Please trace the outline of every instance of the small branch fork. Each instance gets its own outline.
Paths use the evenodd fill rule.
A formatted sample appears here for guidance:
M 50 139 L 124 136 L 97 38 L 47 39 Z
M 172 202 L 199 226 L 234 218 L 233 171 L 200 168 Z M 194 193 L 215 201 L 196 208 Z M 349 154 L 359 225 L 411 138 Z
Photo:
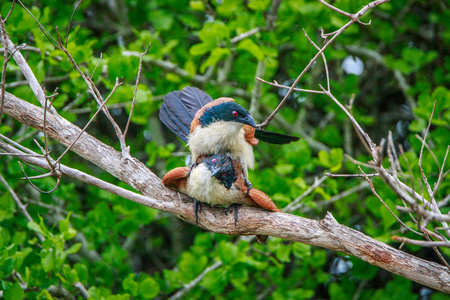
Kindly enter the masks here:
M 323 0 L 317 0 L 329 8 L 349 18 L 349 22 L 340 29 L 332 33 L 326 34 L 322 31 L 322 36 L 326 42 L 322 48 L 318 47 L 308 36 L 305 31 L 305 35 L 308 40 L 318 51 L 313 58 L 290 87 L 266 81 L 260 78 L 255 78 L 264 83 L 280 88 L 290 89 L 278 106 L 266 120 L 257 126 L 262 128 L 268 125 L 293 90 L 326 95 L 344 111 L 352 123 L 361 140 L 373 159 L 367 166 L 375 170 L 375 174 L 366 174 L 360 167 L 360 172 L 369 185 L 373 193 L 383 204 L 403 227 L 428 240 L 415 242 L 416 244 L 432 246 L 445 265 L 449 266 L 437 249 L 438 246 L 449 246 L 450 242 L 441 234 L 432 235 L 425 231 L 428 224 L 433 221 L 440 221 L 446 234 L 450 238 L 450 230 L 447 222 L 450 222 L 450 216 L 441 214 L 438 203 L 435 198 L 439 186 L 450 171 L 444 172 L 444 167 L 450 147 L 448 147 L 442 165 L 437 163 L 440 169 L 438 180 L 433 189 L 429 183 L 422 168 L 422 159 L 424 147 L 431 150 L 426 143 L 426 139 L 434 112 L 434 107 L 423 139 L 419 159 L 419 166 L 421 174 L 420 186 L 424 185 L 429 196 L 428 201 L 424 196 L 424 191 L 420 196 L 414 189 L 414 184 L 410 187 L 399 180 L 398 173 L 406 177 L 401 169 L 399 160 L 390 132 L 387 144 L 387 152 L 391 166 L 391 170 L 386 170 L 382 165 L 383 158 L 382 153 L 386 141 L 382 140 L 379 146 L 376 145 L 345 106 L 340 103 L 333 95 L 330 88 L 328 69 L 324 51 L 333 41 L 353 23 L 358 22 L 363 25 L 370 25 L 358 21 L 368 10 L 388 1 L 374 1 L 363 7 L 357 14 L 349 14 L 327 3 Z M 378 176 L 403 200 L 403 206 L 397 206 L 397 210 L 409 213 L 418 230 L 414 230 L 403 222 L 386 204 L 376 191 L 368 176 Z M 326 88 L 319 84 L 320 90 L 300 89 L 294 88 L 302 77 L 320 55 L 324 62 L 327 83 Z M 349 177 L 362 176 L 358 174 L 347 175 L 325 174 L 333 177 L 342 176 Z M 396 237 L 396 240 L 409 243 L 411 239 Z M 430 237 L 439 240 L 433 242 Z M 416 214 L 418 218 L 414 218 L 412 214 Z M 409 177 L 413 178 L 411 170 Z M 444 201 L 449 201 L 450 197 Z M 435 156 L 431 151 L 433 158 Z
M 341 34 L 349 27 L 354 23 L 358 22 L 364 25 L 368 25 L 371 23 L 365 24 L 360 22 L 359 19 L 371 9 L 377 6 L 389 1 L 390 0 L 377 0 L 372 2 L 365 6 L 359 11 L 355 14 L 346 13 L 329 4 L 322 0 L 322 1 L 318 0 L 324 4 L 328 7 L 350 18 L 350 21 L 338 30 L 335 32 L 326 35 L 327 39 L 330 35 L 332 37 L 324 43 L 326 44 L 321 48 L 304 69 L 296 79 L 286 94 L 277 107 L 269 116 L 263 123 L 257 125 L 257 127 L 262 128 L 266 127 L 271 121 L 275 116 L 281 108 L 295 88 L 304 74 L 308 71 L 319 56 L 322 56 L 325 63 L 325 58 L 323 53 L 328 46 Z M 281 86 L 276 83 L 270 85 L 276 86 L 282 88 L 286 88 L 283 86 Z M 308 38 L 309 41 L 317 48 L 318 48 L 312 41 Z M 321 93 L 319 90 L 314 93 Z M 256 79 L 261 81 L 260 77 Z M 327 85 L 329 79 L 327 77 Z M 262 81 L 266 83 L 266 81 Z
M 242 222 L 243 226 L 235 228 L 232 218 L 226 217 L 221 209 L 213 208 L 205 208 L 200 223 L 201 227 L 216 232 L 226 234 L 266 234 L 286 239 L 327 248 L 350 254 L 395 273 L 433 288 L 450 292 L 450 273 L 440 265 L 425 261 L 397 250 L 337 223 L 330 213 L 323 221 L 310 220 L 287 214 L 263 212 L 257 209 L 245 207 Z M 194 223 L 195 219 L 190 201 L 183 196 L 183 201 L 179 201 L 179 194 L 169 191 L 162 186 L 160 180 L 141 163 L 134 160 L 136 165 L 132 167 L 124 162 L 123 148 L 120 156 L 114 150 L 98 141 L 73 125 L 53 113 L 46 121 L 48 126 L 52 128 L 50 136 L 58 140 L 83 157 L 87 158 L 148 197 L 123 189 L 71 168 L 58 164 L 61 173 L 106 190 L 141 204 L 172 213 L 189 222 Z M 381 148 L 376 146 L 348 112 L 331 94 L 329 84 L 327 79 L 327 88 L 314 92 L 326 94 L 345 110 L 363 137 L 374 157 L 373 167 L 381 177 L 392 180 L 390 184 L 401 187 L 401 192 L 421 201 L 425 204 L 424 208 L 429 208 L 431 203 L 386 171 L 381 165 Z M 39 155 L 3 137 L 0 141 L 0 148 L 11 155 L 15 155 L 29 163 L 50 170 L 49 164 L 44 155 Z M 41 110 L 5 92 L 5 112 L 24 123 L 31 122 L 31 118 L 23 118 L 19 115 L 29 113 L 38 116 Z M 332 37 L 318 53 L 302 73 L 306 72 L 319 55 L 326 61 L 323 52 L 332 41 L 349 26 L 355 22 L 371 8 L 387 1 L 374 1 L 352 17 L 350 25 L 335 32 Z M 86 76 L 88 85 L 101 110 L 108 114 L 103 100 L 93 84 L 88 83 L 92 79 Z M 72 132 L 80 132 L 74 141 L 71 137 L 69 143 L 65 130 Z M 438 233 L 422 231 L 428 236 L 438 239 L 444 238 Z M 311 192 L 325 179 L 321 178 L 316 180 L 312 189 L 307 191 Z M 301 74 L 289 89 L 290 94 L 303 74 Z M 26 124 L 42 130 L 42 124 Z M 58 32 L 58 45 L 63 46 Z M 368 252 L 364 247 L 370 245 L 372 250 Z M 221 265 L 213 265 L 209 271 Z M 69 59 L 76 65 L 68 52 Z M 94 151 L 85 152 L 88 147 Z M 140 72 L 138 72 L 137 86 Z M 44 100 L 44 107 L 48 104 Z M 81 69 L 76 69 L 82 74 Z M 116 87 L 120 84 L 116 81 Z M 62 128 L 57 128 L 62 124 Z
M 55 190 L 58 186 L 60 181 L 61 173 L 58 168 L 61 160 L 67 152 L 71 149 L 95 118 L 101 110 L 104 112 L 113 126 L 119 139 L 123 158 L 127 160 L 132 160 L 129 149 L 125 142 L 126 135 L 128 131 L 137 94 L 137 90 L 142 67 L 143 56 L 147 53 L 151 44 L 149 44 L 145 51 L 140 55 L 140 59 L 134 94 L 129 115 L 125 129 L 123 133 L 118 125 L 114 120 L 105 105 L 120 84 L 116 77 L 116 83 L 105 101 L 93 81 L 92 77 L 83 73 L 67 49 L 67 44 L 71 21 L 82 0 L 78 2 L 70 20 L 66 35 L 66 43 L 63 43 L 57 27 L 57 41 L 52 37 L 44 27 L 31 13 L 22 2 L 19 0 L 17 2 L 35 19 L 44 35 L 50 40 L 55 47 L 63 51 L 89 87 L 89 91 L 97 102 L 99 106 L 97 111 L 79 134 L 60 156 L 57 160 L 53 160 L 50 156 L 50 152 L 48 146 L 47 132 L 46 125 L 47 113 L 48 109 L 52 114 L 57 114 L 52 105 L 54 99 L 58 94 L 56 90 L 52 96 L 45 96 L 45 89 L 41 88 L 34 75 L 19 50 L 25 47 L 25 44 L 17 47 L 13 44 L 7 35 L 4 22 L 0 15 L 0 41 L 4 46 L 4 61 L 1 78 L 0 109 L 0 125 L 3 111 L 5 92 L 6 67 L 10 58 L 13 57 L 21 69 L 28 83 L 35 93 L 36 97 L 45 108 L 43 124 L 44 142 L 44 147 L 41 147 L 35 139 L 36 143 L 43 153 L 43 157 L 47 160 L 51 171 L 49 173 L 37 176 L 29 177 L 21 165 L 20 166 L 31 186 L 40 192 L 45 193 L 49 193 Z M 57 177 L 57 182 L 54 188 L 47 192 L 39 189 L 29 179 L 36 179 L 53 176 Z M 9 57 L 7 53 L 11 53 Z M 49 103 L 48 99 L 51 99 Z

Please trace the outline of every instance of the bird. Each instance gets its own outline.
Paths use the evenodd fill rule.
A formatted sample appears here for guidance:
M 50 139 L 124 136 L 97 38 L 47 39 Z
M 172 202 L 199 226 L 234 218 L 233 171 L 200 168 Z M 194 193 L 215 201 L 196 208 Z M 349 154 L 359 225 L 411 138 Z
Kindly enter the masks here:
M 238 219 L 238 209 L 240 205 L 259 207 L 275 212 L 281 212 L 270 198 L 263 192 L 255 188 L 250 188 L 248 182 L 243 173 L 243 168 L 239 161 L 232 158 L 228 155 L 222 154 L 216 154 L 204 158 L 200 163 L 196 163 L 190 166 L 176 168 L 170 171 L 163 177 L 162 181 L 165 186 L 172 188 L 193 198 L 195 203 L 195 215 L 197 225 L 198 223 L 198 215 L 200 208 L 200 202 L 208 204 L 212 206 L 223 206 L 227 207 L 227 211 L 234 207 L 236 226 Z M 257 236 L 258 242 L 263 242 L 268 238 L 265 236 Z
M 161 106 L 159 116 L 161 121 L 182 140 L 190 147 L 192 162 L 197 163 L 208 156 L 221 153 L 228 154 L 231 158 L 239 161 L 243 167 L 244 175 L 248 178 L 248 168 L 254 169 L 254 156 L 252 146 L 258 144 L 259 140 L 275 144 L 284 144 L 299 140 L 299 138 L 257 128 L 254 120 L 246 109 L 235 102 L 233 98 L 223 97 L 214 100 L 206 93 L 195 87 L 186 87 L 180 91 L 174 91 L 167 94 Z

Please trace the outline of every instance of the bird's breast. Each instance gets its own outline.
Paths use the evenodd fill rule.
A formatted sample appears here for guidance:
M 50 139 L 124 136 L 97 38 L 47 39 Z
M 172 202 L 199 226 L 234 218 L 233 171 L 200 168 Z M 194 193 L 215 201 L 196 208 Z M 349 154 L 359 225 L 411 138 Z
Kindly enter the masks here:
M 245 204 L 249 205 L 248 201 L 246 198 L 246 194 L 239 189 L 234 184 L 228 189 L 223 185 L 215 177 L 211 177 L 211 171 L 203 164 L 199 164 L 198 166 L 192 169 L 186 184 L 186 193 L 191 197 L 205 203 L 215 206 L 228 206 L 234 203 Z
M 234 159 L 238 160 L 242 165 L 246 173 L 247 168 L 254 169 L 254 156 L 252 146 L 245 140 L 243 126 L 241 123 L 221 121 L 217 121 L 205 127 L 197 126 L 194 131 L 190 134 L 188 144 L 192 153 L 192 160 L 195 162 L 197 158 L 202 155 L 210 155 L 222 153 L 230 155 Z

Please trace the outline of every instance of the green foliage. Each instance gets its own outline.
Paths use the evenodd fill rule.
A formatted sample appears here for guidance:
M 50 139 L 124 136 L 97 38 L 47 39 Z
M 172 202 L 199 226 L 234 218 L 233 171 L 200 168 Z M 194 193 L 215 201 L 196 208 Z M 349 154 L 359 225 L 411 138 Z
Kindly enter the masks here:
M 340 254 L 303 244 L 271 238 L 264 244 L 203 231 L 174 217 L 120 198 L 109 193 L 63 177 L 56 190 L 49 194 L 37 193 L 25 180 L 15 158 L 2 156 L 2 174 L 23 202 L 29 202 L 27 208 L 33 221 L 27 220 L 6 188 L 0 185 L 0 285 L 4 299 L 57 299 L 56 287 L 80 299 L 84 295 L 77 285 L 82 284 L 93 299 L 166 299 L 187 286 L 201 274 L 202 279 L 186 292 L 184 299 L 312 299 L 350 299 L 360 292 L 360 299 L 417 299 L 419 290 L 410 281 L 394 276 L 354 257 L 346 260 L 353 266 L 339 277 L 332 271 L 332 263 Z M 294 81 L 316 52 L 301 29 L 320 47 L 324 43 L 317 31 L 322 27 L 327 32 L 336 31 L 349 21 L 346 17 L 331 10 L 317 1 L 282 0 L 274 17 L 272 1 L 124 0 L 118 8 L 97 0 L 83 1 L 73 18 L 68 38 L 66 32 L 74 7 L 62 1 L 44 0 L 23 2 L 52 37 L 57 39 L 56 28 L 82 73 L 91 75 L 106 100 L 118 78 L 121 83 L 107 101 L 111 113 L 121 128 L 125 127 L 134 95 L 136 100 L 127 139 L 132 155 L 144 162 L 160 177 L 170 169 L 185 165 L 187 148 L 158 121 L 158 110 L 164 94 L 188 86 L 198 86 L 213 97 L 228 96 L 249 109 L 258 66 L 264 66 L 263 79 L 280 82 Z M 436 107 L 427 141 L 441 164 L 449 144 L 450 106 L 450 59 L 446 50 L 450 45 L 449 12 L 435 2 L 405 0 L 385 3 L 363 18 L 370 26 L 353 25 L 325 51 L 333 95 L 344 105 L 353 97 L 352 114 L 376 142 L 392 131 L 395 141 L 408 152 L 399 158 L 403 170 L 411 169 L 416 179 L 420 177 L 419 154 L 422 144 L 415 136 L 426 129 L 435 101 Z M 253 186 L 265 192 L 282 208 L 304 193 L 325 173 L 359 173 L 358 168 L 344 153 L 366 163 L 369 159 L 346 114 L 326 96 L 299 92 L 289 99 L 270 126 L 270 130 L 303 137 L 300 141 L 282 146 L 261 143 L 255 147 L 256 167 L 249 175 Z M 68 57 L 43 34 L 33 17 L 16 4 L 6 24 L 6 29 L 13 42 L 34 47 L 21 52 L 49 95 L 59 87 L 53 105 L 63 117 L 83 128 L 98 108 L 83 79 Z M 328 210 L 341 223 L 392 245 L 391 236 L 399 232 L 400 225 L 379 200 L 367 188 L 330 202 L 333 197 L 360 185 L 362 178 L 329 178 L 301 200 L 301 206 L 295 214 L 320 220 Z M 43 144 L 43 136 L 3 115 L 0 133 L 39 152 L 31 137 Z M 261 97 L 256 100 L 256 120 L 261 121 L 277 106 L 285 91 L 262 84 Z M 110 124 L 101 113 L 87 131 L 116 149 L 120 147 Z M 85 162 L 73 153 L 67 153 L 62 162 L 125 188 L 129 188 L 105 172 Z M 298 87 L 320 90 L 318 85 L 326 86 L 323 61 L 319 59 L 301 80 Z M 436 183 L 440 171 L 431 152 L 424 150 L 422 164 L 431 186 Z M 398 197 L 380 179 L 372 179 L 379 195 L 391 209 L 400 204 Z M 362 75 L 346 74 L 342 68 L 344 58 L 356 55 L 365 63 Z M 27 85 L 7 87 L 6 91 L 35 104 L 33 92 Z M 370 1 L 333 1 L 336 7 L 353 14 Z M 22 79 L 19 68 L 11 59 L 6 68 L 6 84 Z M 31 180 L 39 189 L 52 190 L 57 181 L 52 178 Z M 141 77 L 135 96 L 135 87 L 140 55 L 152 43 L 143 60 Z M 445 198 L 450 186 L 444 179 L 435 199 Z M 50 140 L 51 155 L 56 158 L 65 148 Z M 426 259 L 432 259 L 418 247 L 409 247 L 408 252 Z M 257 33 L 236 41 L 232 39 L 255 28 L 261 28 Z M 8 14 L 12 3 L 7 1 L 0 6 L 2 18 Z M 24 166 L 28 176 L 39 175 L 36 171 Z M 407 215 L 399 215 L 403 221 L 414 227 Z M 432 299 L 445 298 L 441 293 L 434 293 Z

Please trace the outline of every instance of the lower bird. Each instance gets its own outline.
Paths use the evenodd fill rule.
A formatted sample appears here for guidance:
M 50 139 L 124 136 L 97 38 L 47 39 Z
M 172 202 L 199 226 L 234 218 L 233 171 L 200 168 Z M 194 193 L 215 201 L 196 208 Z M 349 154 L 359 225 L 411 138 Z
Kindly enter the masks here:
M 195 199 L 195 211 L 196 221 L 198 224 L 198 214 L 200 206 L 200 202 L 209 204 L 213 206 L 218 206 L 235 207 L 235 225 L 237 220 L 238 205 L 261 207 L 269 211 L 280 212 L 270 197 L 258 189 L 252 188 L 243 173 L 243 169 L 241 164 L 227 155 L 221 154 L 217 154 L 207 157 L 199 163 L 191 166 L 175 168 L 167 173 L 162 180 L 163 184 L 189 196 Z M 267 236 L 257 236 L 258 241 L 263 242 L 266 240 Z

